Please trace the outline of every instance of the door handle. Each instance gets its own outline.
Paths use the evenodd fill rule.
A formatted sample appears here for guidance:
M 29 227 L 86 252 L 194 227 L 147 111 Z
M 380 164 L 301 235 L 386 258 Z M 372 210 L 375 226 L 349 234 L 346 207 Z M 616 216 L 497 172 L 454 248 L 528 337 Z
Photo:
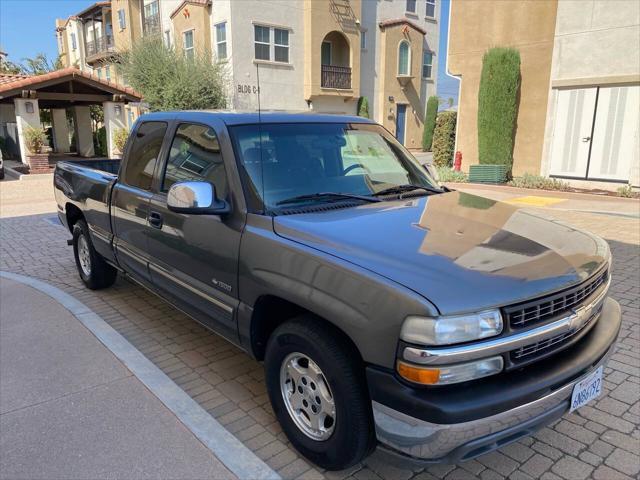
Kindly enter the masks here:
M 585 137 L 583 137 L 582 140 L 584 142 L 589 142 L 591 139 L 591 137 L 589 136 Z
M 162 216 L 159 212 L 151 211 L 148 216 L 148 220 L 151 226 L 155 228 L 161 229 L 163 225 L 163 220 Z

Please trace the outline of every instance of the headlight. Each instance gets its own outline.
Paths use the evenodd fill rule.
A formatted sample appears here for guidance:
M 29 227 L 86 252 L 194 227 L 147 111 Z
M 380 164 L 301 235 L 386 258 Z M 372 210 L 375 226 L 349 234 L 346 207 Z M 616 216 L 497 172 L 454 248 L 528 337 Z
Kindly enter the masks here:
M 411 343 L 423 345 L 446 345 L 471 341 L 494 336 L 500 334 L 503 328 L 503 322 L 499 310 L 488 310 L 479 313 L 455 316 L 438 317 L 434 318 L 413 316 L 407 317 L 403 324 L 400 336 L 402 340 Z
M 502 371 L 504 363 L 502 356 L 498 356 L 472 362 L 454 365 L 446 365 L 435 367 L 425 367 L 412 365 L 401 361 L 397 362 L 397 370 L 401 377 L 414 383 L 426 385 L 444 385 L 458 383 L 472 380 L 496 374 Z

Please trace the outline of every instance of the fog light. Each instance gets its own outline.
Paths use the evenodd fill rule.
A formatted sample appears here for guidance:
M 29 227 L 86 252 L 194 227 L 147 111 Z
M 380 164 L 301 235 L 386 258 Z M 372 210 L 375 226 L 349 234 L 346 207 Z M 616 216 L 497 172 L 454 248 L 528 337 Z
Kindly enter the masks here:
M 462 364 L 427 368 L 413 365 L 400 361 L 397 364 L 397 370 L 401 377 L 414 383 L 426 385 L 442 385 L 459 383 L 484 377 L 496 374 L 502 371 L 504 363 L 502 356 L 498 356 L 490 358 Z

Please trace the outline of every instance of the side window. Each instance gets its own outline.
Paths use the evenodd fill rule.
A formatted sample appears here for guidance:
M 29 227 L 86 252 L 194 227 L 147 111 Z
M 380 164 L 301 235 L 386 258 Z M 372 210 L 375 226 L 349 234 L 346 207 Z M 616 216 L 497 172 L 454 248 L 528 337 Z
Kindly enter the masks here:
M 227 182 L 225 170 L 216 133 L 212 128 L 201 125 L 184 123 L 179 125 L 172 143 L 165 170 L 162 186 L 162 191 L 167 191 L 175 183 L 185 181 L 206 181 L 212 183 L 216 189 L 216 195 L 220 198 L 225 198 L 227 194 Z
M 136 132 L 131 149 L 128 156 L 124 178 L 124 182 L 128 185 L 140 188 L 146 190 L 150 189 L 153 177 L 155 167 L 167 127 L 167 123 L 150 121 L 141 123 Z

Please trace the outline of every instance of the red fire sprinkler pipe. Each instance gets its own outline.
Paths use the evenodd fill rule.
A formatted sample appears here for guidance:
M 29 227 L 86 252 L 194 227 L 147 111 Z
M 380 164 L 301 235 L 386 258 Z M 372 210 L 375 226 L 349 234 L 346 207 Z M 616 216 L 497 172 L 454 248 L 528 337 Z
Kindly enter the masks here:
M 458 150 L 455 154 L 454 165 L 454 169 L 455 171 L 459 171 L 461 170 L 462 158 L 462 153 L 459 151 Z

